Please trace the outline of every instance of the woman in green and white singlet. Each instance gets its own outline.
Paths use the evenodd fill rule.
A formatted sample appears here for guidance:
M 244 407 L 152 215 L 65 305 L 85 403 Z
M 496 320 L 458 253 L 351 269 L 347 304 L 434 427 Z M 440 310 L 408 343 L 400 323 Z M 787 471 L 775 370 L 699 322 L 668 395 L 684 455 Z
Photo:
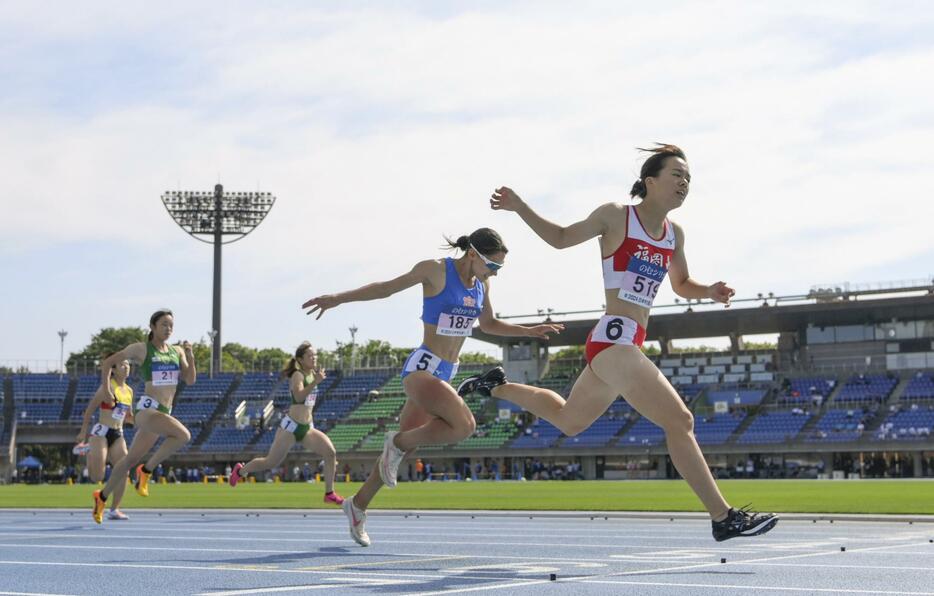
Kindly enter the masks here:
M 323 457 L 325 466 L 325 489 L 324 502 L 341 505 L 344 499 L 333 490 L 333 485 L 337 462 L 335 448 L 326 434 L 314 428 L 312 415 L 317 396 L 317 387 L 326 377 L 324 371 L 317 367 L 317 354 L 309 342 L 304 342 L 296 349 L 295 356 L 290 359 L 282 373 L 283 378 L 287 378 L 289 383 L 291 402 L 287 415 L 283 417 L 267 456 L 254 459 L 245 464 L 236 463 L 228 480 L 233 487 L 250 473 L 270 469 L 280 465 L 294 444 L 300 443 L 308 450 L 319 454 Z
M 88 439 L 87 464 L 90 480 L 95 483 L 101 482 L 105 475 L 105 466 L 108 461 L 113 466 L 127 455 L 127 447 L 123 434 L 124 422 L 134 423 L 131 410 L 133 399 L 133 390 L 126 382 L 130 372 L 130 364 L 126 359 L 112 366 L 111 391 L 107 391 L 106 386 L 101 385 L 88 404 L 83 416 L 82 425 L 77 437 L 79 444 Z M 118 509 L 126 486 L 126 482 L 118 482 L 115 489 L 108 518 L 112 520 L 127 520 L 127 516 Z M 88 431 L 93 413 L 99 408 L 98 421 Z
M 174 316 L 170 310 L 162 309 L 151 315 L 148 341 L 135 343 L 105 359 L 102 365 L 102 386 L 110 388 L 111 366 L 124 360 L 139 362 L 141 375 L 145 382 L 145 394 L 139 397 L 132 407 L 137 430 L 127 455 L 116 464 L 104 489 L 94 492 L 94 520 L 101 523 L 107 498 L 116 492 L 118 482 L 122 482 L 131 468 L 147 454 L 160 438 L 164 437 L 163 443 L 147 461 L 136 468 L 136 491 L 141 496 L 148 496 L 149 479 L 154 469 L 188 442 L 191 436 L 187 428 L 178 420 L 170 415 L 179 379 L 192 386 L 197 379 L 191 344 L 185 340 L 181 347 L 170 345 L 168 341 L 174 326 Z

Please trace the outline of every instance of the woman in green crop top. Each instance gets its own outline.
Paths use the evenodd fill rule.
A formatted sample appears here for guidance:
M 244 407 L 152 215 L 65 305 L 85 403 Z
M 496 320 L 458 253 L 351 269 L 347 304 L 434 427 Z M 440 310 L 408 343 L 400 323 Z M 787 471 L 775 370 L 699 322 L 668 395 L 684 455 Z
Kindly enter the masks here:
M 325 372 L 318 368 L 316 351 L 307 340 L 301 344 L 282 372 L 282 378 L 288 378 L 291 400 L 287 415 L 283 417 L 267 456 L 254 459 L 245 464 L 236 463 L 228 480 L 233 487 L 250 473 L 274 468 L 281 464 L 294 444 L 301 443 L 307 450 L 323 455 L 325 467 L 325 489 L 324 502 L 341 505 L 344 499 L 333 490 L 333 485 L 337 462 L 335 448 L 326 434 L 314 428 L 312 415 L 317 395 L 317 387 L 325 378 Z
M 110 388 L 111 366 L 125 360 L 139 362 L 141 375 L 145 382 L 145 393 L 135 399 L 133 410 L 137 430 L 127 455 L 114 465 L 109 481 L 102 490 L 94 491 L 94 520 L 101 523 L 106 500 L 115 491 L 117 483 L 123 481 L 130 469 L 146 455 L 161 437 L 165 439 L 160 447 L 145 463 L 137 466 L 135 487 L 139 496 L 148 496 L 149 477 L 156 466 L 176 452 L 191 439 L 190 432 L 182 423 L 171 415 L 172 407 L 179 379 L 192 386 L 197 379 L 191 344 L 185 340 L 181 347 L 170 345 L 168 341 L 174 326 L 174 315 L 169 309 L 162 309 L 151 315 L 148 341 L 135 343 L 108 357 L 101 363 L 103 387 Z

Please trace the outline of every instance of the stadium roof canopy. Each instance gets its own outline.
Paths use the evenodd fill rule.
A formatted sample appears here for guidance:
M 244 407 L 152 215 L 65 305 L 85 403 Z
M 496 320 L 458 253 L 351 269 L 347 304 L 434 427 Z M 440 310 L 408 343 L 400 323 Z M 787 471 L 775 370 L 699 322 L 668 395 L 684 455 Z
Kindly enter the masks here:
M 904 288 L 902 296 L 893 291 L 882 294 L 878 292 L 852 292 L 815 296 L 813 291 L 806 296 L 751 299 L 739 301 L 745 303 L 754 302 L 756 306 L 735 305 L 728 308 L 718 305 L 708 304 L 688 306 L 684 304 L 665 307 L 668 311 L 677 308 L 680 312 L 664 312 L 652 315 L 647 331 L 647 340 L 668 340 L 793 332 L 802 332 L 809 326 L 836 326 L 873 324 L 893 321 L 934 320 L 934 286 L 926 288 Z M 584 344 L 588 333 L 597 323 L 598 317 L 567 321 L 558 313 L 551 313 L 550 320 L 564 324 L 566 329 L 548 342 L 549 346 L 571 346 Z M 489 335 L 475 328 L 473 338 L 498 345 L 514 344 L 517 339 Z M 542 323 L 542 315 L 530 315 L 519 324 L 529 325 Z M 784 304 L 796 300 L 798 304 Z

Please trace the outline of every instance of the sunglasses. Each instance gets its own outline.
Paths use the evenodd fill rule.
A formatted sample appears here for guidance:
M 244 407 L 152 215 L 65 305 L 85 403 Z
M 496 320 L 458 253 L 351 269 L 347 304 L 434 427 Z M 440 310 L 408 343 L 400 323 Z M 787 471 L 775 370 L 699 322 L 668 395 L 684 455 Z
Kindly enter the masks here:
M 471 244 L 470 243 L 470 247 L 472 247 L 492 273 L 504 267 L 502 263 L 498 263 L 485 257 L 478 249 Z

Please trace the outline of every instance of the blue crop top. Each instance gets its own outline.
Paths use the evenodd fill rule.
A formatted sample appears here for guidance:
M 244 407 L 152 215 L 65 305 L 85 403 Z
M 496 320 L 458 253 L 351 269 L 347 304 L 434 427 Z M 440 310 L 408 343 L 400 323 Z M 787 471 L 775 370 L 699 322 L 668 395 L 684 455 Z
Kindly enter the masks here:
M 468 290 L 461 281 L 452 258 L 445 258 L 445 287 L 440 293 L 434 296 L 424 298 L 421 319 L 425 323 L 437 325 L 437 335 L 452 336 L 470 336 L 474 322 L 482 310 L 484 302 L 484 286 L 480 280 L 476 279 L 473 288 Z

